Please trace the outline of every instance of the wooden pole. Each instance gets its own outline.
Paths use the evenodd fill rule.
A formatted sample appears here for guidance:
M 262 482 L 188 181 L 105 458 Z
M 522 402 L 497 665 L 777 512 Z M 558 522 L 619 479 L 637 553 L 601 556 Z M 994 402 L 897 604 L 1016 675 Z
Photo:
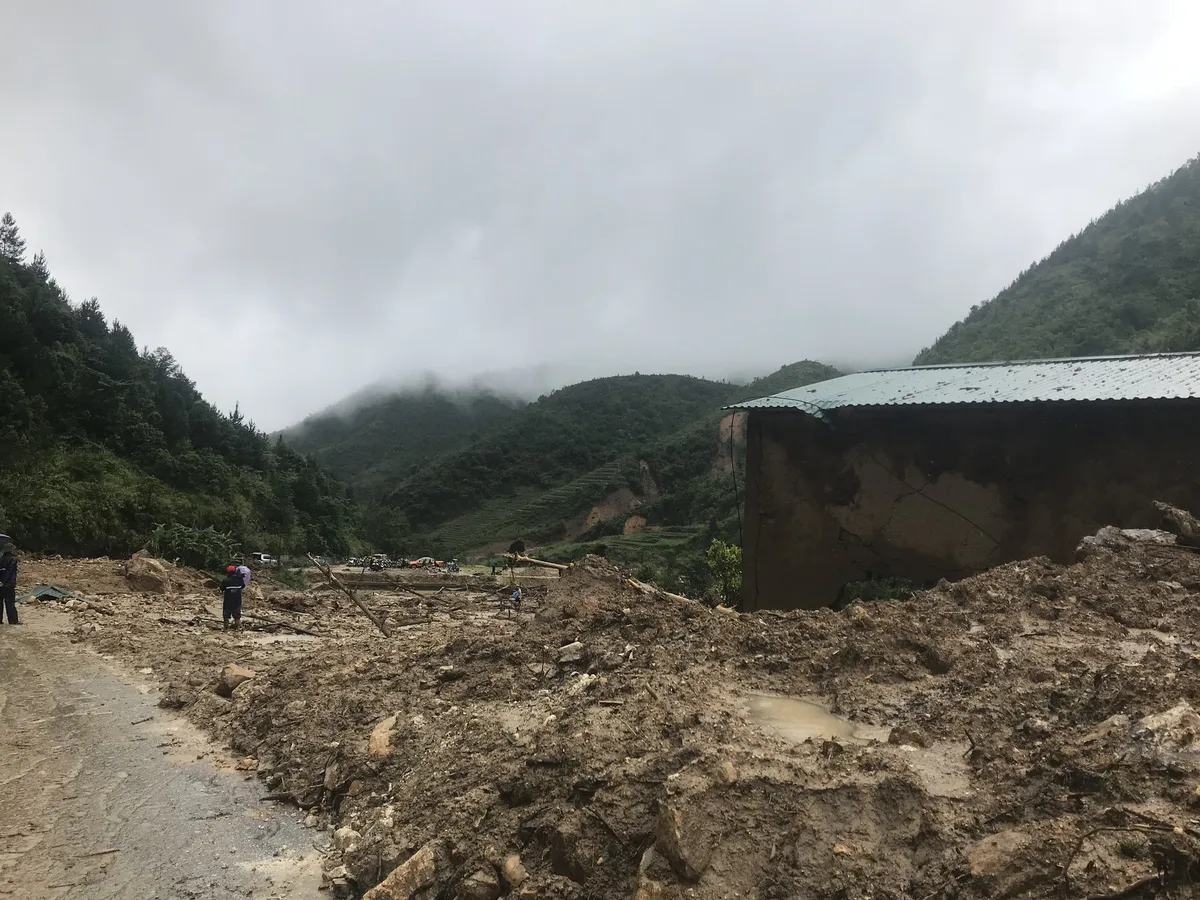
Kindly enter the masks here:
M 558 570 L 562 571 L 568 569 L 568 565 L 539 560 L 520 554 L 506 554 L 507 557 L 514 561 Z
M 663 597 L 673 600 L 691 603 L 696 602 L 690 598 L 664 590 L 653 585 L 647 584 L 631 577 L 626 579 L 628 584 L 641 592 L 650 596 Z
M 346 594 L 383 634 L 385 636 L 390 637 L 391 633 L 385 622 L 374 614 L 358 597 L 356 592 L 341 582 L 328 566 L 323 564 L 310 554 L 306 554 L 309 559 L 322 573 L 330 583 Z

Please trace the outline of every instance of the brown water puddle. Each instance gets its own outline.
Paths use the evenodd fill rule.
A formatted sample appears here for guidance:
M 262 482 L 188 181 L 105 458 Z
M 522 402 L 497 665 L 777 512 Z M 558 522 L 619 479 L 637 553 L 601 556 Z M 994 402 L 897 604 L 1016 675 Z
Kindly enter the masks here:
M 799 744 L 808 741 L 834 740 L 863 745 L 878 743 L 875 751 L 904 762 L 930 796 L 963 799 L 971 795 L 970 772 L 965 759 L 966 743 L 939 740 L 926 747 L 887 744 L 891 728 L 859 723 L 833 713 L 819 703 L 812 700 L 764 693 L 749 693 L 741 699 L 750 720 L 763 729 L 785 739 Z
M 808 740 L 840 740 L 857 743 L 867 743 L 873 741 L 886 741 L 890 733 L 890 728 L 860 724 L 834 714 L 817 702 L 798 698 L 762 693 L 750 693 L 745 698 L 748 715 L 753 721 L 786 739 L 801 743 Z

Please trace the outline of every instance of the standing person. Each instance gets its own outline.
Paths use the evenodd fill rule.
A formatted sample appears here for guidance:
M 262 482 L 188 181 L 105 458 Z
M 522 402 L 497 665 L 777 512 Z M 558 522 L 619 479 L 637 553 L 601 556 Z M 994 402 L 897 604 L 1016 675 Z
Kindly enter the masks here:
M 245 588 L 245 583 L 241 575 L 237 573 L 235 565 L 228 565 L 227 570 L 227 576 L 221 584 L 223 595 L 223 606 L 222 611 L 224 628 L 229 628 L 232 617 L 234 629 L 239 628 L 242 608 L 242 595 Z
M 6 613 L 9 625 L 19 625 L 16 604 L 16 588 L 18 572 L 18 565 L 14 543 L 5 535 L 0 535 L 0 608 L 0 622 L 2 624 Z
M 251 581 L 251 571 L 245 564 L 243 560 L 238 560 L 235 572 L 243 578 L 243 586 L 248 588 Z

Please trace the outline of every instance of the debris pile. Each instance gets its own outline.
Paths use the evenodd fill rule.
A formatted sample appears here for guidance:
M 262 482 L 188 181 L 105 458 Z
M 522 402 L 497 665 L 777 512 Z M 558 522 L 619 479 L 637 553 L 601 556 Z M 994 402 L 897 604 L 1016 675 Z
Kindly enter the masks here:
M 587 558 L 516 611 L 495 593 L 368 598 L 392 626 L 386 638 L 352 607 L 316 590 L 274 606 L 271 591 L 258 609 L 315 634 L 223 634 L 194 613 L 195 596 L 142 596 L 113 600 L 119 625 L 84 636 L 97 649 L 154 671 L 171 685 L 163 698 L 227 741 L 308 824 L 326 831 L 329 888 L 335 897 L 712 898 L 1138 896 L 1189 896 L 1200 867 L 1200 554 L 1160 533 L 1120 534 L 1091 541 L 1072 567 L 1029 559 L 898 601 L 858 602 L 844 611 L 738 614 L 643 590 L 601 559 Z M 94 610 L 71 610 L 79 622 L 108 623 Z M 87 596 L 87 587 L 57 575 L 52 581 Z

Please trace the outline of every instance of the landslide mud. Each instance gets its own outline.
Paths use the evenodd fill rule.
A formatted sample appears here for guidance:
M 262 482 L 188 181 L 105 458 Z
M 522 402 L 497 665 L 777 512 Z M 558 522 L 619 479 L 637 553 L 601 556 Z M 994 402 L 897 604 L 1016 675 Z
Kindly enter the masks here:
M 271 631 L 225 635 L 203 611 L 204 591 L 158 596 L 93 593 L 109 614 L 38 607 L 35 614 L 72 620 L 81 643 L 153 672 L 166 687 L 163 699 L 245 755 L 273 794 L 290 798 L 335 851 L 327 863 L 333 896 L 362 896 L 397 868 L 421 897 L 971 898 L 1000 897 L 1192 897 L 1200 877 L 1200 715 L 1200 554 L 1168 543 L 1094 546 L 1085 562 L 1067 568 L 1032 559 L 902 600 L 853 605 L 848 610 L 742 615 L 639 591 L 601 560 L 585 559 L 514 612 L 497 595 L 374 595 L 368 602 L 390 614 L 394 637 L 378 635 L 356 610 L 325 592 L 273 594 L 248 610 L 313 631 L 317 638 L 268 641 Z M 257 673 L 224 699 L 215 693 L 220 669 L 233 662 Z M 78 590 L 87 595 L 89 574 L 74 563 Z

